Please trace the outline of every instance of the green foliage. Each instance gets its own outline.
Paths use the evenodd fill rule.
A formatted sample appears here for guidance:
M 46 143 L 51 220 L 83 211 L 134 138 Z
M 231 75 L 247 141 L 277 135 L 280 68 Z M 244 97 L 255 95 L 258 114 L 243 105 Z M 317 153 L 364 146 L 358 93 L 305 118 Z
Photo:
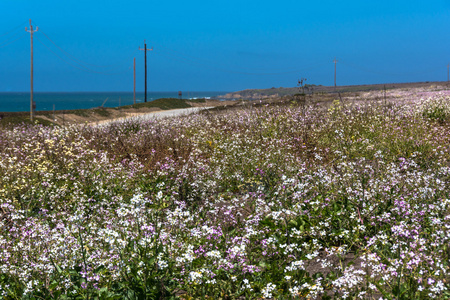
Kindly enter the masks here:
M 92 111 L 93 113 L 101 116 L 106 117 L 110 116 L 111 114 L 107 109 L 101 108 L 96 108 L 98 109 L 93 109 Z
M 197 98 L 199 99 L 190 99 L 186 101 L 189 103 L 206 103 L 206 99 L 202 98 Z
M 328 120 L 327 125 L 320 133 L 316 133 L 317 140 L 321 147 L 328 147 L 338 154 L 353 159 L 363 157 L 369 159 L 373 159 L 378 150 L 387 161 L 396 161 L 400 158 L 408 158 L 412 156 L 420 156 L 415 159 L 424 164 L 429 164 L 434 161 L 435 153 L 433 149 L 435 143 L 431 137 L 430 126 L 420 119 L 412 117 L 406 122 L 400 107 L 390 107 L 388 113 L 385 107 L 374 105 L 369 103 L 357 109 L 348 109 L 337 100 L 328 109 Z
M 175 98 L 161 98 L 145 103 L 139 103 L 127 106 L 125 106 L 121 107 L 125 109 L 130 108 L 139 108 L 150 107 L 148 108 L 154 107 L 159 108 L 165 110 L 175 109 L 188 108 L 192 106 L 187 103 L 187 100 Z
M 90 110 L 84 109 L 79 109 L 75 110 L 72 110 L 69 112 L 79 116 L 85 117 L 89 117 L 90 115 Z
M 430 119 L 442 122 L 444 122 L 448 120 L 450 116 L 450 114 L 447 108 L 443 106 L 437 105 L 435 105 L 435 106 L 424 109 L 422 116 Z
M 22 114 L 8 114 L 0 118 L 0 126 L 6 128 L 12 128 L 15 126 L 22 124 L 39 124 L 45 126 L 55 126 L 52 122 L 42 118 L 36 116 L 34 121 L 32 122 L 31 122 L 29 114 L 28 115 Z
M 447 97 L 441 96 L 440 97 L 436 97 L 423 100 L 419 105 L 418 110 L 424 118 L 426 118 L 443 123 L 450 120 L 450 101 Z

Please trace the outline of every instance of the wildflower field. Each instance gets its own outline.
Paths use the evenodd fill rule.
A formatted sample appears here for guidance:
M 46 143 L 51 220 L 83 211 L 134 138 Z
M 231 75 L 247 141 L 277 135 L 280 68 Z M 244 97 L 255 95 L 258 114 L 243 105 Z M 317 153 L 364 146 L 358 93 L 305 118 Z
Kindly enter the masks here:
M 131 120 L 100 127 L 83 126 L 51 127 L 24 125 L 0 129 L 0 294 L 3 299 L 374 299 L 409 299 L 450 298 L 450 95 L 449 91 L 414 93 L 391 91 L 394 101 L 337 101 L 322 104 L 287 101 L 278 105 L 252 106 L 167 119 L 144 121 Z

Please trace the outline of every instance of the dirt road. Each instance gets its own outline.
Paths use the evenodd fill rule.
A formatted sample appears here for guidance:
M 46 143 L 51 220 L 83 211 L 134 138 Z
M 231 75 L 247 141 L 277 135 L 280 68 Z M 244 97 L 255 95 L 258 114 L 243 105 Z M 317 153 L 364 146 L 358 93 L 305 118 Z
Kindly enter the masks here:
M 137 116 L 127 117 L 117 119 L 113 120 L 105 120 L 94 124 L 94 126 L 97 125 L 105 125 L 118 122 L 121 122 L 125 120 L 142 120 L 157 119 L 169 117 L 172 117 L 194 113 L 201 110 L 212 108 L 213 107 L 191 107 L 193 108 L 178 109 L 159 111 L 143 114 Z

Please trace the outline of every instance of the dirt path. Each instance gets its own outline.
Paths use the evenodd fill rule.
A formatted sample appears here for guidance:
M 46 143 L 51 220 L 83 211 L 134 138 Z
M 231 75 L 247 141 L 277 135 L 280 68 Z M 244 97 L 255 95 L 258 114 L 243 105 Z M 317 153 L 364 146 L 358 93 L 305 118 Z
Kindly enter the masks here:
M 213 107 L 191 107 L 193 108 L 178 109 L 150 112 L 151 113 L 138 114 L 131 116 L 123 117 L 112 120 L 105 120 L 93 123 L 94 126 L 101 125 L 105 125 L 118 122 L 121 122 L 125 120 L 146 120 L 163 118 L 168 117 L 172 117 L 189 114 L 197 112 L 201 110 L 212 108 Z
M 202 109 L 223 106 L 233 106 L 237 101 L 229 101 L 207 100 L 204 102 L 199 103 L 193 102 L 189 102 L 190 108 L 164 110 L 158 107 L 122 108 L 100 108 L 88 110 L 75 110 L 59 111 L 54 115 L 50 113 L 36 115 L 36 117 L 55 124 L 63 126 L 73 124 L 87 124 L 96 125 L 143 116 L 143 118 L 158 117 L 165 117 L 174 116 L 187 113 L 191 113 Z

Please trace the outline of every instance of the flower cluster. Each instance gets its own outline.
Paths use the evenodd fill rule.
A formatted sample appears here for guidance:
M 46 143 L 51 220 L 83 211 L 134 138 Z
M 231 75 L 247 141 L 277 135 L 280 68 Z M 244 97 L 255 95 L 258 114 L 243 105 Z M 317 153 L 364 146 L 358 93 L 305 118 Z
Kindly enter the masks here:
M 345 99 L 328 104 L 261 106 L 157 120 L 125 121 L 107 126 L 56 128 L 24 125 L 0 130 L 0 294 L 6 298 L 118 298 L 133 295 L 137 298 L 174 296 L 200 298 L 334 298 L 338 299 L 409 298 L 444 298 L 449 294 L 450 194 L 450 136 L 445 119 L 433 118 L 423 113 L 432 101 L 443 107 L 450 100 L 448 93 L 440 91 L 426 94 L 428 103 L 423 103 L 424 92 L 404 94 L 400 91 L 388 91 L 391 99 L 409 99 L 400 103 L 367 102 Z

